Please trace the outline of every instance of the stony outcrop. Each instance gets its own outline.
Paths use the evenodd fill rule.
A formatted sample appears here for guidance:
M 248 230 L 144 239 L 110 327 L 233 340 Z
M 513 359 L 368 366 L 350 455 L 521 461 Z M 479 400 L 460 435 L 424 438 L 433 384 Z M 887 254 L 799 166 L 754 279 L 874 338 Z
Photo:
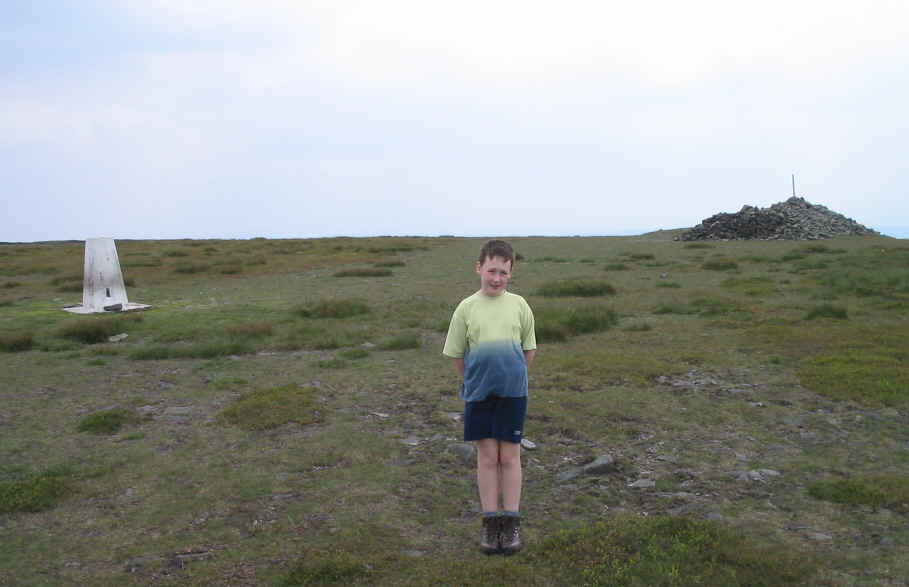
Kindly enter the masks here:
M 700 224 L 682 234 L 680 238 L 685 241 L 704 240 L 741 240 L 752 239 L 775 240 L 779 239 L 794 240 L 812 240 L 849 235 L 874 235 L 879 233 L 856 222 L 821 205 L 812 204 L 801 198 L 793 196 L 784 202 L 777 203 L 768 208 L 760 208 L 746 205 L 737 213 L 720 213 L 703 220 Z

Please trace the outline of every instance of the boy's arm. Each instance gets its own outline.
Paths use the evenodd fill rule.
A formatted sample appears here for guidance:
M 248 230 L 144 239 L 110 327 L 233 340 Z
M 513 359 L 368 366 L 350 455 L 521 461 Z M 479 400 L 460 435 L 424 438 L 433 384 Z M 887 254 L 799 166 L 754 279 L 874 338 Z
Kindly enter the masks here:
M 530 367 L 535 357 L 536 349 L 526 350 L 523 351 L 527 368 L 531 368 Z
M 464 372 L 464 359 L 462 358 L 455 358 L 455 364 L 459 375 L 463 378 Z

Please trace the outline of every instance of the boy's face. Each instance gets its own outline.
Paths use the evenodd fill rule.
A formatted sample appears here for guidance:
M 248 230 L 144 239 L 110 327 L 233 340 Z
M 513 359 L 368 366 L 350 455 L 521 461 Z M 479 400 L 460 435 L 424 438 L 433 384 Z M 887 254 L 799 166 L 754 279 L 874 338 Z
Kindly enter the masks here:
M 481 290 L 483 294 L 494 297 L 502 294 L 505 290 L 511 275 L 512 268 L 510 260 L 506 260 L 501 257 L 496 256 L 494 257 L 487 257 L 483 263 L 477 262 L 476 269 L 481 278 Z

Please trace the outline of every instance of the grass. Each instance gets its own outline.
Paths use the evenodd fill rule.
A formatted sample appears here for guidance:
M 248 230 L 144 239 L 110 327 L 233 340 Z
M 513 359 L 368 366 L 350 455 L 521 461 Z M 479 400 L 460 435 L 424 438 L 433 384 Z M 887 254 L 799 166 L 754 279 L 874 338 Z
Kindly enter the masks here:
M 739 266 L 737 262 L 729 259 L 713 259 L 707 261 L 702 264 L 702 269 L 710 271 L 724 271 L 737 270 Z
M 58 335 L 64 338 L 87 344 L 95 344 L 107 341 L 109 337 L 126 331 L 136 324 L 143 321 L 142 314 L 131 314 L 133 315 L 112 317 L 102 316 L 80 317 L 72 319 L 59 328 Z
M 334 277 L 383 277 L 390 276 L 394 273 L 390 269 L 376 268 L 363 268 L 359 269 L 350 269 L 338 271 L 333 274 Z
M 803 320 L 812 320 L 818 318 L 831 318 L 843 320 L 848 319 L 848 313 L 846 309 L 828 304 L 823 304 L 814 307 L 804 316 Z
M 291 422 L 306 424 L 318 421 L 323 416 L 316 408 L 315 390 L 311 388 L 302 388 L 295 384 L 286 384 L 280 386 L 254 391 L 234 401 L 218 415 L 220 421 L 248 430 L 261 430 L 272 429 Z
M 905 476 L 885 475 L 876 475 L 844 479 L 815 481 L 808 486 L 808 494 L 817 499 L 849 505 L 866 505 L 874 507 L 885 507 L 904 514 L 909 513 L 909 477 Z
M 420 339 L 418 335 L 413 333 L 405 333 L 383 342 L 378 346 L 383 350 L 403 350 L 420 348 L 421 344 Z
M 460 385 L 451 361 L 439 355 L 454 305 L 478 288 L 473 266 L 482 239 L 410 237 L 119 242 L 124 272 L 138 284 L 130 296 L 154 306 L 140 320 L 101 330 L 130 336 L 119 343 L 85 343 L 95 325 L 135 315 L 72 316 L 56 288 L 80 280 L 83 242 L 0 246 L 0 276 L 19 285 L 1 290 L 13 303 L 0 307 L 0 342 L 30 333 L 29 352 L 0 352 L 0 486 L 19 495 L 49 494 L 43 505 L 3 506 L 0 583 L 119 584 L 296 584 L 336 582 L 383 585 L 472 584 L 731 584 L 888 585 L 909 577 L 909 532 L 897 499 L 882 505 L 880 493 L 899 496 L 909 475 L 906 444 L 909 245 L 879 236 L 801 243 L 774 241 L 714 241 L 702 251 L 661 233 L 645 237 L 515 238 L 512 244 L 529 259 L 571 260 L 521 263 L 508 289 L 525 297 L 535 312 L 539 349 L 530 373 L 531 399 L 525 433 L 538 447 L 524 454 L 525 551 L 515 557 L 485 557 L 474 551 L 478 521 L 474 468 L 449 449 L 462 435 Z M 115 431 L 79 432 L 80 423 L 109 405 L 121 406 L 135 416 Z M 608 282 L 616 292 L 599 297 L 540 295 L 545 283 Z M 394 278 L 335 279 L 334 272 L 399 260 Z M 614 456 L 617 471 L 560 480 L 560 476 L 606 453 Z M 847 311 L 847 319 L 806 315 L 824 304 Z M 737 260 L 734 272 L 703 269 L 706 260 Z M 184 275 L 173 270 L 178 263 L 211 265 L 208 271 Z M 175 563 L 174 553 L 213 552 L 209 558 Z M 782 474 L 742 481 L 742 473 L 767 468 Z M 641 477 L 656 481 L 653 489 L 628 486 Z M 72 337 L 63 337 L 61 328 L 84 321 Z M 814 484 L 839 491 L 819 500 Z M 793 249 L 803 258 L 781 261 Z M 845 479 L 860 487 L 832 487 Z
M 546 297 L 597 297 L 601 296 L 612 295 L 616 293 L 615 288 L 607 282 L 594 280 L 578 279 L 572 280 L 555 280 L 546 282 L 538 289 L 537 294 Z
M 136 360 L 190 359 L 207 359 L 240 355 L 252 352 L 253 348 L 243 341 L 218 342 L 212 341 L 183 346 L 154 346 L 137 349 L 130 354 L 130 358 Z
M 137 423 L 138 418 L 134 412 L 125 408 L 113 407 L 102 411 L 87 415 L 78 423 L 77 430 L 80 432 L 85 432 L 93 434 L 113 434 L 119 431 L 124 425 Z
M 13 333 L 0 335 L 0 350 L 7 352 L 21 352 L 31 350 L 35 345 L 34 333 L 29 332 Z
M 665 517 L 647 518 L 624 516 L 610 522 L 562 532 L 546 541 L 535 555 L 560 572 L 560 579 L 564 584 L 589 585 L 657 585 L 672 586 L 695 585 L 764 585 L 768 586 L 802 584 L 817 572 L 817 564 L 811 557 L 780 546 L 772 547 L 757 545 L 739 535 L 711 522 L 684 517 Z
M 74 476 L 71 468 L 64 466 L 58 466 L 40 473 L 26 476 L 22 479 L 10 480 L 0 479 L 0 514 L 7 514 L 19 512 L 36 512 L 54 507 L 61 500 L 73 493 L 74 489 Z
M 311 308 L 300 308 L 297 313 L 303 317 L 322 318 L 348 318 L 368 313 L 370 309 L 366 303 L 357 299 L 340 299 L 338 300 L 325 300 L 321 301 Z
M 821 353 L 802 360 L 799 364 L 798 375 L 803 385 L 822 394 L 842 400 L 851 400 L 874 406 L 909 406 L 909 372 L 905 348 L 883 348 L 879 347 L 865 350 L 846 350 L 835 352 Z

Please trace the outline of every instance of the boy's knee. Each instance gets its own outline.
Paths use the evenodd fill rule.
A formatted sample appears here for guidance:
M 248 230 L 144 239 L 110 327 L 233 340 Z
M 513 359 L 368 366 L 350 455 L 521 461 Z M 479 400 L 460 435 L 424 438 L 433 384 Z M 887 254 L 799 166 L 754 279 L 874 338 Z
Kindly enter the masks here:
M 503 467 L 521 467 L 521 460 L 520 445 L 516 444 L 502 442 L 502 448 L 499 452 L 499 456 L 498 460 Z

